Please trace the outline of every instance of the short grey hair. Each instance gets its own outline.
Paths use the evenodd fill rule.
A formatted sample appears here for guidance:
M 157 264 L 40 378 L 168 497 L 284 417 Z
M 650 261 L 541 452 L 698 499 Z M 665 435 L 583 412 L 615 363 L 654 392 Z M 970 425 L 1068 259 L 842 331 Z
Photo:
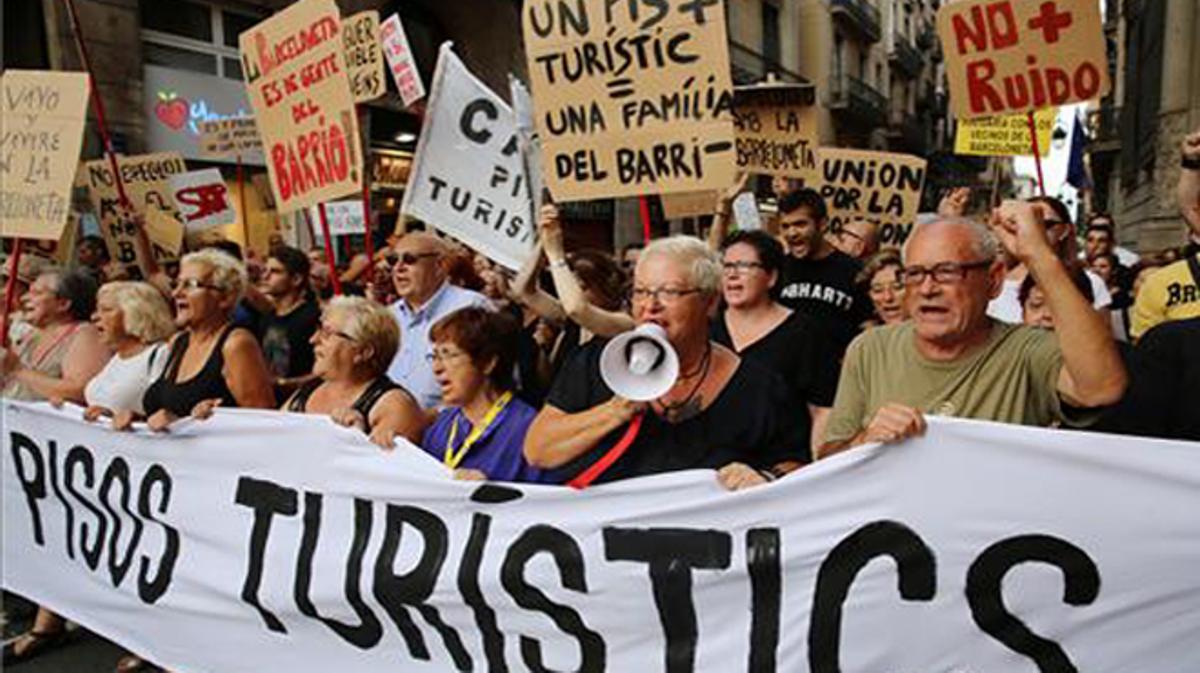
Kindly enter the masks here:
M 710 249 L 706 243 L 695 237 L 686 235 L 676 235 L 671 237 L 654 240 L 645 247 L 639 257 L 639 267 L 645 260 L 658 256 L 668 257 L 688 267 L 691 283 L 699 290 L 707 294 L 714 294 L 719 291 L 722 274 L 721 264 L 715 252 Z
M 189 253 L 181 259 L 180 264 L 198 264 L 208 267 L 210 271 L 210 282 L 223 292 L 233 294 L 239 301 L 249 284 L 248 274 L 244 263 L 224 251 L 214 248 L 205 248 L 198 251 Z
M 909 247 L 915 236 L 921 228 L 943 224 L 957 225 L 967 229 L 971 237 L 971 249 L 978 259 L 992 261 L 997 259 L 1000 251 L 999 242 L 989 226 L 982 222 L 970 218 L 954 216 L 937 216 L 924 222 L 918 221 L 914 226 L 913 235 L 908 238 L 903 247 L 903 258 L 907 260 Z
M 366 364 L 368 369 L 377 376 L 385 374 L 399 348 L 401 337 L 400 327 L 391 311 L 386 307 L 361 297 L 353 296 L 338 296 L 330 299 L 323 311 L 323 317 L 338 315 L 345 316 L 347 320 L 344 329 L 349 336 L 361 345 L 373 348 L 373 354 Z
M 121 311 L 126 332 L 144 344 L 153 344 L 164 340 L 176 330 L 171 311 L 163 295 L 153 286 L 145 282 L 125 281 L 113 281 L 102 286 L 99 291 L 98 298 L 110 297 Z

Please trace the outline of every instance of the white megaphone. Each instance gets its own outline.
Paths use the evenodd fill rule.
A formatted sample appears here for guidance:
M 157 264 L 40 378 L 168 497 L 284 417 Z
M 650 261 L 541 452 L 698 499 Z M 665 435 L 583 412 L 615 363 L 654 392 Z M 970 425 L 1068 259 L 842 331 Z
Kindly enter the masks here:
M 679 372 L 678 356 L 670 344 L 662 327 L 651 322 L 614 337 L 603 349 L 599 363 L 601 376 L 606 385 L 617 395 L 633 401 L 648 401 L 656 399 L 666 393 L 676 382 Z

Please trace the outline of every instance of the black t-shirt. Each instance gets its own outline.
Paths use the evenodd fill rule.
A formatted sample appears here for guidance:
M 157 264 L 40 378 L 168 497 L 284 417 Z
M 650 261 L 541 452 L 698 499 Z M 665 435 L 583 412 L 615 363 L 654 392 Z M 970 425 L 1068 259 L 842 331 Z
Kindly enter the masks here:
M 274 377 L 293 378 L 311 373 L 314 362 L 313 346 L 309 341 L 319 326 L 321 311 L 315 299 L 309 298 L 286 315 L 278 316 L 273 313 L 263 313 L 259 319 L 257 332 L 269 370 Z
M 1129 386 L 1122 401 L 1101 420 L 1099 429 L 1128 434 L 1173 439 L 1200 441 L 1200 379 L 1200 317 L 1163 323 L 1144 334 L 1133 351 L 1126 359 L 1129 375 Z
M 808 436 L 799 434 L 791 408 L 789 391 L 778 376 L 773 376 L 751 360 L 743 359 L 732 377 L 713 403 L 697 416 L 676 424 L 669 423 L 651 411 L 647 411 L 639 434 L 627 451 L 595 481 L 600 483 L 659 473 L 691 469 L 718 469 L 730 463 L 742 462 L 763 470 L 783 461 L 807 461 Z M 599 375 L 599 360 L 604 344 L 589 342 L 563 367 L 547 399 L 547 404 L 567 413 L 584 411 L 610 399 L 614 395 Z M 559 470 L 556 478 L 568 481 L 604 456 L 628 429 L 624 426 L 610 433 L 593 448 Z
M 830 352 L 829 337 L 812 318 L 794 311 L 789 317 L 771 331 L 738 353 L 743 360 L 754 362 L 763 370 L 781 378 L 790 391 L 790 413 L 794 414 L 800 431 L 807 435 L 811 430 L 811 420 L 807 408 L 808 404 L 831 408 L 835 397 L 840 369 L 837 356 Z M 736 351 L 722 312 L 711 323 L 710 336 L 714 341 Z
M 788 258 L 783 267 L 780 304 L 816 319 L 823 325 L 834 340 L 839 358 L 865 321 L 873 317 L 873 308 L 869 298 L 855 280 L 862 267 L 854 258 L 836 250 L 820 260 Z

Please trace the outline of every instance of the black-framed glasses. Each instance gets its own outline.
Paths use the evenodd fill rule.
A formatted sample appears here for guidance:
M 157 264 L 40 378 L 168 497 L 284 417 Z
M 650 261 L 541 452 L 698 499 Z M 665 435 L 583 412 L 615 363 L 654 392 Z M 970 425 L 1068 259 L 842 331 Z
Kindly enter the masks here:
M 751 261 L 732 261 L 722 263 L 723 272 L 726 274 L 739 274 L 747 272 L 753 269 L 764 269 L 765 267 L 761 262 Z
M 395 257 L 395 264 L 402 264 L 406 266 L 412 266 L 416 264 L 422 259 L 439 257 L 439 254 L 435 252 L 428 252 L 424 253 L 404 253 Z
M 936 283 L 943 284 L 957 283 L 963 280 L 968 272 L 974 269 L 986 268 L 992 264 L 992 260 L 980 260 L 973 262 L 964 263 L 950 262 L 943 262 L 927 267 L 916 265 L 905 266 L 900 272 L 900 276 L 904 284 L 908 286 L 920 286 L 927 276 L 931 276 Z
M 653 300 L 659 301 L 665 305 L 670 305 L 680 301 L 682 297 L 701 292 L 696 288 L 655 288 L 635 287 L 632 291 L 632 299 L 636 302 L 645 302 Z

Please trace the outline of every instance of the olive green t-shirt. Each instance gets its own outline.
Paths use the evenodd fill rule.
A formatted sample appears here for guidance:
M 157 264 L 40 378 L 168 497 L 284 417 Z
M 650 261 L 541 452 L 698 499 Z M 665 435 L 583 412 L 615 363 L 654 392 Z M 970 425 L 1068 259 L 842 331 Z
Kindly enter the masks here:
M 930 414 L 1045 427 L 1056 421 L 1066 421 L 1056 386 L 1063 359 L 1055 334 L 1044 329 L 994 322 L 989 340 L 973 353 L 955 362 L 936 362 L 923 357 L 916 349 L 912 322 L 875 328 L 859 336 L 847 350 L 834 405 L 826 427 L 825 441 L 847 441 L 866 427 L 878 409 L 888 403 L 901 403 Z

